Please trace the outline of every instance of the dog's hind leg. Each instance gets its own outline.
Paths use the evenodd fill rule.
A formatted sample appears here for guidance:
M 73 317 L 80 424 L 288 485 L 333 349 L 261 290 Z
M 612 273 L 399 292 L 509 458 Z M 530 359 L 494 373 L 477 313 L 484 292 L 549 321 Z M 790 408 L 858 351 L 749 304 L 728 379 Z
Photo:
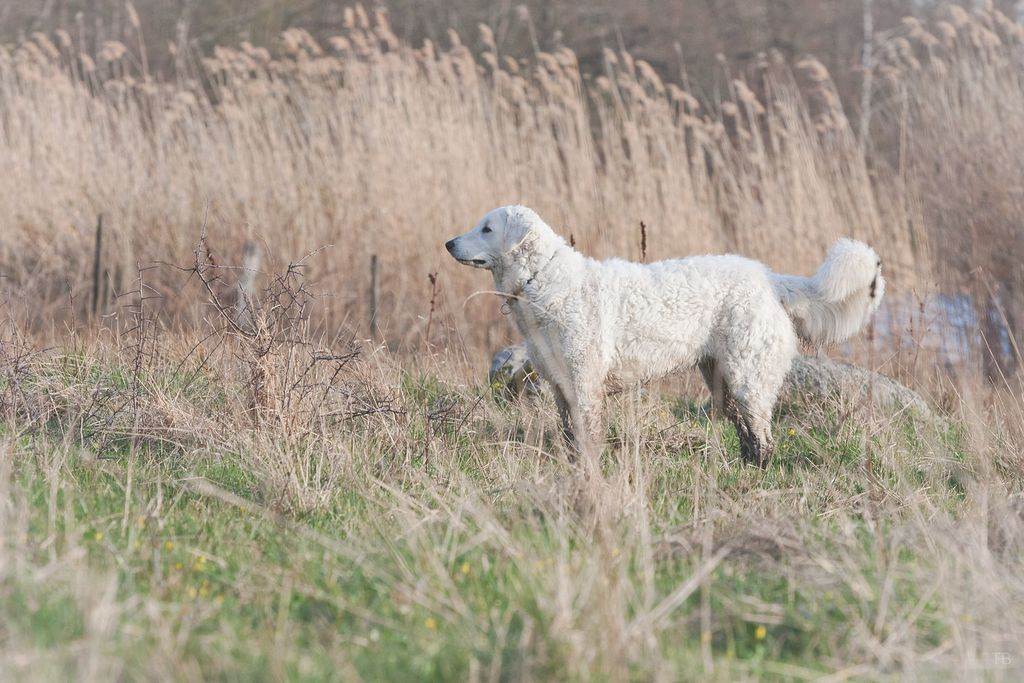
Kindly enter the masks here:
M 713 358 L 708 357 L 701 360 L 698 366 L 712 396 L 712 410 L 734 424 L 741 445 L 741 456 L 746 461 L 763 467 L 770 457 L 772 446 L 770 424 L 757 416 L 760 412 L 746 401 L 738 401 L 730 389 L 728 383 Z
M 761 362 L 753 365 L 745 364 L 727 365 L 723 367 L 725 387 L 724 413 L 735 423 L 741 446 L 741 455 L 746 462 L 762 467 L 766 466 L 772 456 L 774 445 L 771 429 L 772 412 L 790 362 L 782 346 L 779 354 L 762 357 Z
M 797 349 L 795 333 L 786 313 L 774 299 L 766 299 L 763 304 L 741 311 L 750 316 L 733 321 L 716 358 L 718 366 L 735 407 L 732 418 L 737 427 L 743 460 L 762 467 L 766 466 L 771 457 L 774 445 L 771 430 L 772 411 Z
M 737 416 L 735 404 L 731 397 L 728 386 L 721 372 L 715 359 L 711 357 L 705 357 L 698 362 L 698 367 L 711 395 L 711 404 L 712 412 L 718 414 L 735 423 Z
M 733 402 L 734 423 L 736 427 L 740 442 L 742 458 L 748 463 L 762 467 L 766 467 L 771 458 L 774 448 L 774 442 L 770 427 L 771 406 L 757 405 L 756 402 L 742 401 L 733 397 L 729 397 L 729 401 Z

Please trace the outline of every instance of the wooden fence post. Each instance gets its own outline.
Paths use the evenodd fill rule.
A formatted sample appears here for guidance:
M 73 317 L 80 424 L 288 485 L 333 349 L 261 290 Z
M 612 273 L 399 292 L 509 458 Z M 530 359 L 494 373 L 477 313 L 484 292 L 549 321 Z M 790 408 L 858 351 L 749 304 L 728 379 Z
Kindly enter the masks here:
M 369 333 L 372 338 L 379 338 L 379 329 L 377 317 L 378 313 L 379 297 L 379 263 L 377 254 L 372 254 L 370 261 L 370 279 L 369 302 Z
M 248 332 L 255 332 L 256 323 L 255 312 L 257 295 L 255 284 L 261 261 L 261 251 L 258 244 L 253 240 L 247 240 L 243 249 L 243 264 L 237 282 L 237 297 L 235 316 L 236 326 Z
M 102 268 L 102 245 L 103 215 L 99 214 L 97 221 L 95 236 L 94 258 L 92 278 L 92 313 L 94 317 L 98 315 L 100 307 L 101 272 Z

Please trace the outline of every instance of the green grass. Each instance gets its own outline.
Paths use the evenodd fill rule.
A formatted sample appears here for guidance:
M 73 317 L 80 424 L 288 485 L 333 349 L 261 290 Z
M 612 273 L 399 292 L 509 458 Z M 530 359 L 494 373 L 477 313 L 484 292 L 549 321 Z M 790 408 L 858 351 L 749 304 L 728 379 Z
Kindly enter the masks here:
M 23 433 L 16 419 L 0 435 L 4 453 L 0 580 L 0 662 L 18 677 L 72 676 L 94 665 L 101 673 L 135 679 L 166 672 L 183 678 L 282 679 L 460 680 L 494 673 L 504 680 L 677 677 L 813 677 L 852 667 L 877 675 L 919 671 L 926 652 L 947 649 L 958 629 L 953 612 L 969 583 L 950 597 L 928 578 L 954 571 L 928 524 L 963 525 L 969 517 L 970 494 L 951 468 L 973 458 L 954 436 L 930 440 L 902 424 L 885 429 L 840 419 L 827 411 L 808 419 L 788 414 L 777 421 L 778 456 L 765 472 L 738 463 L 735 433 L 694 409 L 648 396 L 635 413 L 619 405 L 597 484 L 561 460 L 537 455 L 555 428 L 543 401 L 496 407 L 481 387 L 460 388 L 440 378 L 404 374 L 398 389 L 409 411 L 389 427 L 353 424 L 319 437 L 292 438 L 272 430 L 197 443 L 126 437 L 99 460 L 73 434 L 49 426 Z M 317 453 L 336 452 L 344 474 L 297 484 L 275 467 L 291 458 L 315 469 Z M 62 366 L 64 382 L 123 382 L 76 359 Z M 664 602 L 722 548 L 724 557 L 698 586 L 664 610 Z M 425 446 L 427 413 L 444 402 L 460 417 L 431 426 L 432 441 Z M 184 396 L 199 411 L 212 399 L 194 384 Z M 875 461 L 874 484 L 864 475 L 865 447 Z M 311 490 L 313 503 L 292 504 Z M 154 376 L 163 392 L 174 383 Z M 891 641 L 897 655 L 879 655 Z

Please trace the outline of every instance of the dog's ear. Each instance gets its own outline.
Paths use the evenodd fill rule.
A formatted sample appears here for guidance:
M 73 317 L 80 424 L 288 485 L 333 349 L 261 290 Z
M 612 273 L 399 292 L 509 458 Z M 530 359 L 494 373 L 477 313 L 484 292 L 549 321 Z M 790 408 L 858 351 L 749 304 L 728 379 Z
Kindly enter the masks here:
M 529 214 L 521 211 L 508 210 L 504 218 L 505 222 L 504 231 L 504 251 L 507 253 L 517 249 L 525 242 L 529 239 L 534 232 L 535 222 Z

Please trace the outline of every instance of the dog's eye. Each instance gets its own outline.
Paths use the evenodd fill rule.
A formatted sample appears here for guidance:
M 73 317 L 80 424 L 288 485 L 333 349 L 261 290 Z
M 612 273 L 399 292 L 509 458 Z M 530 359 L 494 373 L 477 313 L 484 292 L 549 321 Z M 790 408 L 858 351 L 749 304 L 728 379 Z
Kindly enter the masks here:
M 482 228 L 482 233 L 488 233 L 492 232 L 492 229 L 488 226 L 486 226 Z

